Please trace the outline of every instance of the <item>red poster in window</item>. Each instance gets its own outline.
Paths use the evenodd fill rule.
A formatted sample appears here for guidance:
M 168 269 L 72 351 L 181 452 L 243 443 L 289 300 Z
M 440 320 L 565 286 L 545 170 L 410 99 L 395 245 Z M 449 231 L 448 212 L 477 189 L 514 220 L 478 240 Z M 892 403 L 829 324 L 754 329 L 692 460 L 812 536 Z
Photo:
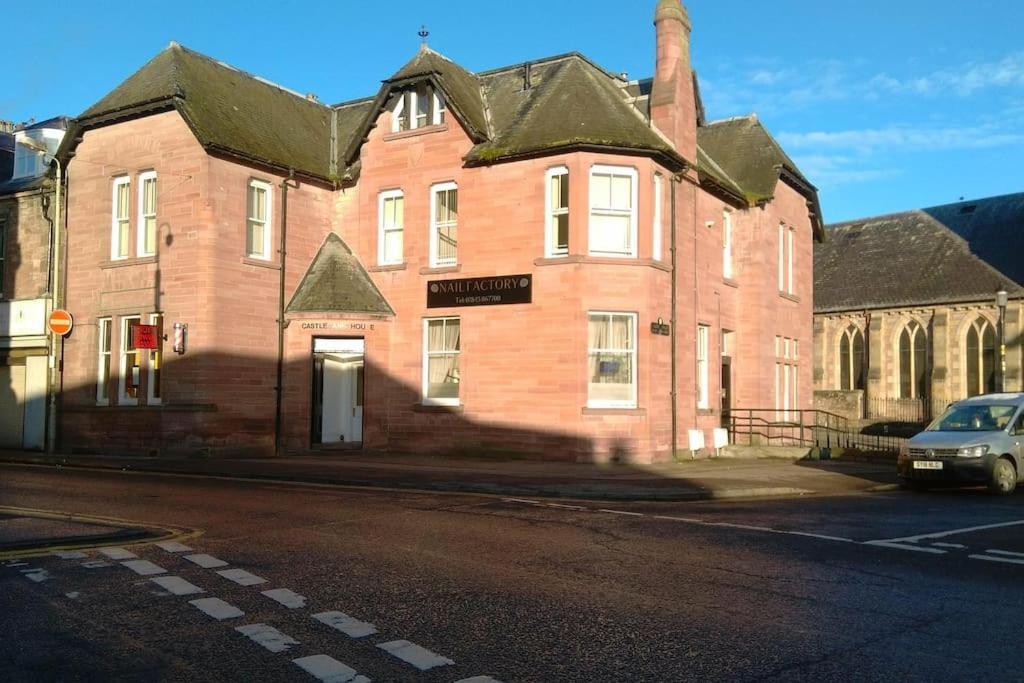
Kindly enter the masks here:
M 158 349 L 158 343 L 157 326 L 137 324 L 131 326 L 131 344 L 134 349 Z

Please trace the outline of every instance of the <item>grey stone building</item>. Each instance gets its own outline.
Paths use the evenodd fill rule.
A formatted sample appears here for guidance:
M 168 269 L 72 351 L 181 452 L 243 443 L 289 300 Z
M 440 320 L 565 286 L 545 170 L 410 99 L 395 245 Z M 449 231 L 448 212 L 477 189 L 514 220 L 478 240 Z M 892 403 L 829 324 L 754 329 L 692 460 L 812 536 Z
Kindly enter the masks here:
M 954 400 L 1000 390 L 1021 391 L 1022 385 L 1022 306 L 1024 295 L 1024 192 L 829 225 L 826 242 L 814 245 L 814 380 L 816 404 L 819 408 L 861 417 L 913 421 L 925 420 Z M 999 289 L 1006 292 L 1004 306 L 997 299 Z

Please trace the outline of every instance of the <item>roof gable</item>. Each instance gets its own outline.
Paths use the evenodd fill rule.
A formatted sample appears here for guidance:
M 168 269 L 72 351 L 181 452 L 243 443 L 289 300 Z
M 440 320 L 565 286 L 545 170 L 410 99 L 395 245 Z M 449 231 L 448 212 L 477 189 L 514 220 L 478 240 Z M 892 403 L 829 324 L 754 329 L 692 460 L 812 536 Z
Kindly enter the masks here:
M 1024 265 L 1017 256 L 1024 247 L 1024 193 L 845 222 L 828 227 L 828 242 L 814 246 L 814 307 L 817 312 L 989 300 L 1000 286 L 1015 296 L 1024 296 Z
M 394 312 L 359 261 L 339 236 L 333 232 L 328 234 L 302 279 L 286 309 L 288 313 L 305 312 L 326 312 L 394 315 Z

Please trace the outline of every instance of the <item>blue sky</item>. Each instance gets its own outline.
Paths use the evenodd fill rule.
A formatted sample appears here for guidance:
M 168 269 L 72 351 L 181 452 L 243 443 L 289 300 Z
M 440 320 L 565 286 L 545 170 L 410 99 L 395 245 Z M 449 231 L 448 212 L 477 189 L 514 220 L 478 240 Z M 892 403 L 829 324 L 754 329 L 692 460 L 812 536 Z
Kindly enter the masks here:
M 1024 8 L 1018 0 L 862 0 L 856 3 L 813 0 L 690 0 L 686 3 L 694 24 L 692 53 L 710 119 L 756 112 L 820 191 L 827 222 L 1024 190 L 1024 44 L 1019 40 Z M 187 0 L 132 6 L 102 0 L 63 4 L 36 28 L 5 32 L 6 83 L 0 91 L 0 118 L 16 120 L 80 113 L 173 40 L 301 92 L 316 92 L 323 101 L 336 102 L 375 94 L 380 82 L 415 54 L 420 24 L 429 26 L 431 46 L 472 70 L 483 70 L 567 51 L 580 51 L 608 69 L 643 78 L 653 73 L 653 0 L 450 2 L 265 2 L 227 3 Z

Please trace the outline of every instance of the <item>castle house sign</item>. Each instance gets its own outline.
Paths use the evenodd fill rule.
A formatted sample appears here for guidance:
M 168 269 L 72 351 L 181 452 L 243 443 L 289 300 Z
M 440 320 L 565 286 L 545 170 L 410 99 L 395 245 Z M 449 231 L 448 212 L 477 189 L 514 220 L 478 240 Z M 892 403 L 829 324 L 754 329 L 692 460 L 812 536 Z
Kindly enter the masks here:
M 430 281 L 427 284 L 427 308 L 532 303 L 532 275 L 526 274 L 501 276 Z

